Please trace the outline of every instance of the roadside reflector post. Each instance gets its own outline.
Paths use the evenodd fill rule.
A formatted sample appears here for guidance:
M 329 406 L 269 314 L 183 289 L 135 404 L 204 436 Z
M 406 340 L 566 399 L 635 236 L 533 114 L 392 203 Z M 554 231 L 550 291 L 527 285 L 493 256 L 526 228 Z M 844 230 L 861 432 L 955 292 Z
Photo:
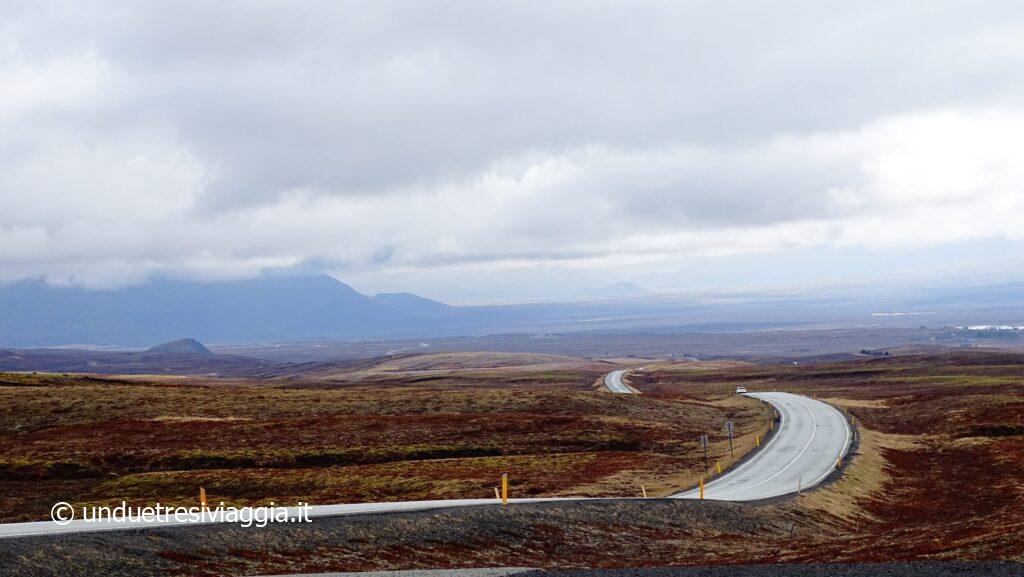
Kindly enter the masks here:
M 756 446 L 759 447 L 760 447 L 760 442 L 759 435 L 756 435 L 755 438 Z
M 705 476 L 708 476 L 709 472 L 708 461 L 708 450 L 709 440 L 707 435 L 700 435 L 700 443 L 703 449 L 704 455 L 705 472 Z
M 704 478 L 701 478 L 699 484 L 699 499 L 702 500 L 704 499 Z
M 501 479 L 501 500 L 503 506 L 507 505 L 508 501 L 508 477 L 507 473 L 503 473 Z
M 733 436 L 733 432 L 734 426 L 732 421 L 726 421 L 725 425 L 725 429 L 727 433 L 729 442 L 730 450 L 730 455 L 734 460 Z
M 721 466 L 719 461 L 716 461 L 716 470 L 718 475 L 721 475 L 722 471 Z
M 642 485 L 641 484 L 641 489 L 643 498 L 647 499 L 647 493 L 644 486 Z
M 494 487 L 494 492 L 496 500 L 500 502 L 501 500 L 501 496 L 500 491 L 498 487 Z
M 837 469 L 841 468 L 842 464 L 842 459 L 840 456 L 836 461 L 836 467 Z
M 798 477 L 798 494 L 802 493 L 802 478 L 800 477 Z
M 203 511 L 207 510 L 207 502 L 205 488 L 200 487 L 199 498 L 201 509 Z

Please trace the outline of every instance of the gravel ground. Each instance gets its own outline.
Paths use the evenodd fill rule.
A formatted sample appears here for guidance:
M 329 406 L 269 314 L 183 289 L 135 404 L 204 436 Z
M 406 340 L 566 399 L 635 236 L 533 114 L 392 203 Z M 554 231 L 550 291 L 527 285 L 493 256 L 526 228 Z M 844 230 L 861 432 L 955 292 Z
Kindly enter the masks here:
M 288 576 L 267 576 L 271 577 L 502 577 L 529 572 L 536 574 L 536 570 L 528 568 L 477 568 L 473 569 L 448 569 L 426 570 L 388 571 L 362 572 L 343 572 L 308 574 L 295 574 Z
M 547 503 L 502 507 L 492 506 L 404 513 L 317 518 L 310 524 L 281 524 L 258 529 L 225 524 L 130 531 L 113 531 L 53 536 L 0 539 L 0 576 L 46 577 L 76 575 L 101 575 L 105 577 L 286 575 L 406 569 L 493 567 L 543 567 L 553 572 L 518 573 L 515 577 L 725 577 L 884 576 L 903 577 L 1024 575 L 1020 565 L 927 563 L 912 565 L 722 565 L 824 560 L 820 546 L 844 547 L 843 533 L 822 525 L 816 518 L 778 504 L 744 505 L 709 501 L 663 500 L 636 501 L 608 500 L 582 503 Z M 445 571 L 441 573 L 374 573 L 385 577 L 501 577 L 492 573 Z M 639 565 L 689 565 L 705 567 L 622 570 L 573 570 L 580 567 L 615 567 Z
M 923 562 L 917 563 L 866 564 L 755 565 L 751 566 L 677 567 L 630 569 L 582 570 L 562 571 L 537 571 L 520 574 L 516 577 L 1011 577 L 1024 576 L 1024 564 L 1004 562 Z
M 315 518 L 312 523 L 270 525 L 261 529 L 222 524 L 0 539 L 0 575 L 55 576 L 90 574 L 118 577 L 181 574 L 261 575 L 448 567 L 515 566 L 554 567 L 593 566 L 587 559 L 595 555 L 617 556 L 623 552 L 613 549 L 625 533 L 684 536 L 688 542 L 703 536 L 713 538 L 726 534 L 751 536 L 765 534 L 786 535 L 791 526 L 769 508 L 723 503 L 667 499 L 646 501 L 598 500 L 582 503 L 541 503 L 506 507 L 488 506 L 416 512 Z M 681 548 L 678 542 L 663 544 L 674 552 Z M 648 543 L 642 537 L 633 542 Z
M 482 569 L 362 572 L 307 574 L 293 577 L 503 577 L 509 575 L 520 577 L 1004 577 L 1024 575 L 1024 565 L 1004 562 L 928 562 L 903 564 L 863 564 L 845 565 L 837 564 L 682 567 L 627 569 L 594 569 L 563 571 L 548 571 L 517 568 L 486 568 Z

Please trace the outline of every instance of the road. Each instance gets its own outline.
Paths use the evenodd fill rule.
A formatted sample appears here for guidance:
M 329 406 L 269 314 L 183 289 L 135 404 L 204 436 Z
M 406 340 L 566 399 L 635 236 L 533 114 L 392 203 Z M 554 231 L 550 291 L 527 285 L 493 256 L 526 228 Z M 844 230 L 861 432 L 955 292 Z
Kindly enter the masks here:
M 787 393 L 750 393 L 749 396 L 761 399 L 774 405 L 782 415 L 779 430 L 755 456 L 707 485 L 704 498 L 731 501 L 746 501 L 773 497 L 797 492 L 798 487 L 809 488 L 819 483 L 833 470 L 835 462 L 848 449 L 851 433 L 845 418 L 830 405 L 801 396 Z M 496 505 L 496 498 L 325 505 L 310 507 L 308 514 L 310 518 L 329 516 L 426 510 L 442 508 Z M 63 526 L 52 521 L 0 524 L 0 538 L 181 525 L 173 520 L 166 522 L 87 522 L 78 519 Z M 607 374 L 605 382 L 614 393 L 635 393 L 622 380 L 624 369 Z M 514 504 L 554 501 L 583 501 L 587 498 L 558 497 L 549 498 L 508 499 Z M 698 498 L 695 490 L 671 496 L 686 499 Z M 292 518 L 298 517 L 300 509 L 292 508 L 289 513 Z
M 77 519 L 62 526 L 50 521 L 0 524 L 0 538 L 102 531 L 205 524 L 201 522 L 177 522 L 172 519 L 165 522 L 148 521 L 110 522 L 89 522 Z M 307 514 L 310 519 L 318 517 L 380 513 L 418 511 L 445 508 L 489 505 L 494 506 L 498 502 L 494 498 L 478 499 L 432 500 L 377 503 L 342 504 L 311 506 Z M 536 503 L 550 501 L 577 501 L 585 499 L 568 497 L 557 498 L 533 498 L 509 499 L 510 504 Z M 300 519 L 302 511 L 299 507 L 288 507 L 289 517 L 293 519 Z M 76 513 L 80 513 L 82 508 L 78 507 Z
M 623 377 L 629 370 L 622 369 L 613 371 L 606 375 L 604 381 L 606 387 L 608 388 L 610 392 L 620 394 L 632 394 L 636 392 L 624 382 Z
M 747 395 L 771 403 L 780 412 L 781 419 L 778 431 L 759 452 L 742 464 L 706 485 L 704 497 L 708 499 L 734 501 L 749 501 L 781 496 L 817 485 L 833 471 L 839 458 L 844 456 L 849 447 L 852 435 L 848 422 L 842 414 L 830 405 L 804 396 L 781 392 L 748 393 Z M 698 498 L 698 490 L 691 490 L 671 497 L 693 499 Z

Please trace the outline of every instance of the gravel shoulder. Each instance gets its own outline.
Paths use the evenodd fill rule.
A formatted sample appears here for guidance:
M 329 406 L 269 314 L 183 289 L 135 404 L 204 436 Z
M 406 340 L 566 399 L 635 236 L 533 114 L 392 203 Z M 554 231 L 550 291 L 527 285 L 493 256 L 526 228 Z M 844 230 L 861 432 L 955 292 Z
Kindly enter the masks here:
M 0 541 L 0 575 L 25 576 L 105 575 L 109 577 L 282 575 L 485 567 L 540 567 L 545 577 L 587 577 L 814 576 L 985 576 L 1024 575 L 1020 565 L 993 563 L 936 563 L 865 565 L 779 565 L 819 560 L 824 548 L 845 549 L 848 537 L 842 529 L 823 523 L 799 509 L 784 503 L 748 504 L 670 499 L 646 500 L 598 500 L 581 503 L 548 503 L 320 518 L 309 524 L 270 525 L 262 529 L 215 525 L 4 539 Z M 394 577 L 463 577 L 457 573 L 387 573 Z M 640 565 L 664 569 L 616 569 Z
M 557 571 L 539 571 L 520 573 L 518 577 L 1007 577 L 1024 575 L 1024 565 L 1010 562 L 923 562 L 919 563 L 849 564 L 827 564 L 685 567 L 662 567 L 658 568 Z
M 473 507 L 402 513 L 315 518 L 312 523 L 269 525 L 261 529 L 226 524 L 0 539 L 0 575 L 53 576 L 75 574 L 100 574 L 112 577 L 172 575 L 267 575 L 410 569 L 492 567 L 529 567 L 560 568 L 581 567 L 676 559 L 683 555 L 708 555 L 707 542 L 718 557 L 752 547 L 764 550 L 764 539 L 779 539 L 792 533 L 795 519 L 770 507 L 718 502 L 657 499 L 640 502 L 635 500 L 597 500 L 585 502 Z
M 1007 562 L 926 562 L 920 563 L 862 564 L 833 564 L 685 567 L 640 568 L 630 569 L 588 569 L 568 571 L 549 571 L 518 568 L 492 568 L 447 570 L 348 572 L 293 575 L 287 577 L 504 577 L 512 575 L 519 577 L 1007 577 L 1024 575 L 1024 565 Z

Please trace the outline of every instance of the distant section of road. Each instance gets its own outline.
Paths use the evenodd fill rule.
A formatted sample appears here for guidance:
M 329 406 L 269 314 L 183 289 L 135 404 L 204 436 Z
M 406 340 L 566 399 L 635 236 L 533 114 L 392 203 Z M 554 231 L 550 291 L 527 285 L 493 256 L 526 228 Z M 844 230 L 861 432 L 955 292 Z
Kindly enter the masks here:
M 628 371 L 628 370 L 623 369 L 610 372 L 605 376 L 604 383 L 610 392 L 620 394 L 632 394 L 636 392 L 624 382 L 623 378 Z
M 776 433 L 764 447 L 747 461 L 706 485 L 704 495 L 706 499 L 733 501 L 746 501 L 764 499 L 793 493 L 815 486 L 825 479 L 836 467 L 837 461 L 846 454 L 853 436 L 846 418 L 836 409 L 825 403 L 795 394 L 778 392 L 748 393 L 747 395 L 771 403 L 782 416 Z M 697 489 L 672 496 L 676 498 L 694 499 L 699 497 Z

